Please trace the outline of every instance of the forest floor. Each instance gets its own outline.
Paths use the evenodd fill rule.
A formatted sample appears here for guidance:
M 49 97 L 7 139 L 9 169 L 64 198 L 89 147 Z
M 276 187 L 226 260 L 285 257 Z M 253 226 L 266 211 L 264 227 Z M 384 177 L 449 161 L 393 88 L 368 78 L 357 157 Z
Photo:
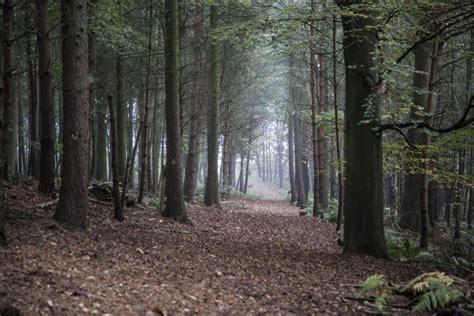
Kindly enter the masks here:
M 7 191 L 8 211 L 7 215 L 10 244 L 8 248 L 0 251 L 0 304 L 11 304 L 26 314 L 76 314 L 151 315 L 196 313 L 203 314 L 305 314 L 360 311 L 363 305 L 344 297 L 356 295 L 356 285 L 374 273 L 384 273 L 394 282 L 405 281 L 422 271 L 418 266 L 360 256 L 342 254 L 337 242 L 334 225 L 314 218 L 300 217 L 297 209 L 282 201 L 232 199 L 222 203 L 223 210 L 194 205 L 188 208 L 193 225 L 175 224 L 161 217 L 154 209 L 127 209 L 125 222 L 119 223 L 111 218 L 112 209 L 92 202 L 89 210 L 90 228 L 85 232 L 72 232 L 63 229 L 52 220 L 54 207 L 44 208 L 37 207 L 50 200 L 39 196 L 30 188 L 9 187 Z

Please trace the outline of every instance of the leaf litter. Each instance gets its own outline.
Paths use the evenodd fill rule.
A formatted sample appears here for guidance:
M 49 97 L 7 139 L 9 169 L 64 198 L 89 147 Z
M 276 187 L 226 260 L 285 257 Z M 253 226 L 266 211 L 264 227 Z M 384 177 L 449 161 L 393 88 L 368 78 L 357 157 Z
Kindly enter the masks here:
M 112 208 L 91 203 L 89 208 L 90 226 L 86 232 L 64 230 L 52 220 L 54 206 L 42 209 L 36 206 L 49 202 L 48 198 L 39 196 L 30 188 L 11 187 L 7 191 L 8 210 L 7 215 L 10 243 L 8 248 L 0 251 L 0 306 L 13 306 L 25 314 L 167 315 L 171 314 L 306 314 L 352 312 L 363 311 L 363 305 L 343 298 L 355 294 L 357 285 L 374 273 L 383 273 L 395 282 L 408 280 L 422 271 L 417 265 L 376 259 L 364 256 L 342 254 L 342 249 L 338 245 L 334 225 L 315 218 L 299 217 L 299 210 L 282 201 L 276 201 L 233 199 L 222 203 L 222 210 L 192 204 L 187 209 L 193 225 L 178 224 L 161 217 L 155 209 L 126 209 L 126 222 L 117 222 L 112 219 Z

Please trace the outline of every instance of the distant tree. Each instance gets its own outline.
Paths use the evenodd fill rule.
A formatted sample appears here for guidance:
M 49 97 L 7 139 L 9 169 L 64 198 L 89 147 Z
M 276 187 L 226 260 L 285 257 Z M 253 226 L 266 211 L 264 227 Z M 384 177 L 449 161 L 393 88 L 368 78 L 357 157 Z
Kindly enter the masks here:
M 88 173 L 88 125 L 89 103 L 88 41 L 87 34 L 87 0 L 61 0 L 61 15 L 62 56 L 63 76 L 63 153 L 61 173 L 62 178 L 59 199 L 54 217 L 56 221 L 69 227 L 83 229 L 87 227 L 87 217 L 88 195 L 87 191 Z

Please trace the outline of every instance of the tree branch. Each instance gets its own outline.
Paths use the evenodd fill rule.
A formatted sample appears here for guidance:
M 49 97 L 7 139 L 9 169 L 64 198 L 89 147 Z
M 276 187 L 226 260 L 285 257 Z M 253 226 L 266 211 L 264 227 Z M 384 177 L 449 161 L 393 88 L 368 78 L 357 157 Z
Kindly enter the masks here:
M 400 133 L 402 129 L 409 128 L 426 129 L 433 132 L 440 133 L 448 133 L 465 127 L 474 122 L 474 117 L 469 117 L 468 119 L 469 114 L 474 107 L 473 100 L 474 96 L 471 96 L 470 100 L 464 111 L 462 116 L 457 122 L 450 126 L 445 128 L 436 128 L 424 122 L 412 122 L 387 124 L 383 124 L 378 127 L 377 130 L 378 131 L 390 130 L 389 129 L 398 131 Z

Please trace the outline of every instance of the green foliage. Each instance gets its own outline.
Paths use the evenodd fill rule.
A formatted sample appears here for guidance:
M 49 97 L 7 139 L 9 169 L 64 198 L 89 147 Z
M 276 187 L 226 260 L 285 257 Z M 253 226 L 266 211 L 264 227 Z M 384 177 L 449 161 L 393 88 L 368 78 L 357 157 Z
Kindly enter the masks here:
M 392 289 L 386 277 L 380 274 L 376 274 L 369 277 L 362 285 L 358 293 L 359 296 L 362 297 L 370 293 L 376 295 L 375 303 L 378 310 L 382 311 L 390 300 L 392 299 Z
M 462 281 L 458 283 L 451 277 L 442 272 L 437 272 L 425 273 L 416 277 L 410 281 L 405 286 L 391 285 L 385 276 L 378 274 L 370 276 L 362 284 L 358 294 L 361 297 L 371 294 L 375 296 L 375 305 L 378 311 L 384 310 L 390 302 L 395 294 L 404 295 L 416 298 L 416 303 L 411 310 L 414 312 L 433 312 L 438 310 L 469 299 L 470 295 L 469 286 Z
M 403 236 L 398 232 L 389 228 L 385 228 L 385 234 L 386 244 L 389 254 L 392 258 L 396 258 L 402 261 L 405 261 L 416 256 L 419 252 L 419 248 L 416 240 L 407 236 Z
M 321 210 L 323 216 L 323 220 L 324 219 L 330 222 L 335 222 L 337 221 L 338 209 L 338 201 L 335 199 L 331 199 L 329 202 L 328 208 L 324 209 Z
M 420 299 L 413 309 L 413 311 L 433 311 L 451 305 L 464 297 L 463 291 L 454 284 L 454 280 L 450 277 L 441 272 L 432 272 L 423 274 L 410 281 L 403 291 L 419 295 L 421 294 Z

